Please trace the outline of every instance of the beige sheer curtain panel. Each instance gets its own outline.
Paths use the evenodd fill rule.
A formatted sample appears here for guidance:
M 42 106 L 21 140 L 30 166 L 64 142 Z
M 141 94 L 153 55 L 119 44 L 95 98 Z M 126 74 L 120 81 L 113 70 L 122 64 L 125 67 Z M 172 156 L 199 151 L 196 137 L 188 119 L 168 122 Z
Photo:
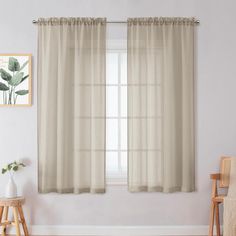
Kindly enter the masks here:
M 194 90 L 193 86 L 194 80 L 194 18 L 136 18 L 128 20 L 128 156 L 129 160 L 128 175 L 129 189 L 131 192 L 150 191 L 161 191 L 165 192 L 184 191 L 188 192 L 195 190 L 194 143 Z
M 236 230 L 236 158 L 234 157 L 231 158 L 230 177 L 230 181 L 229 188 L 228 192 L 227 197 L 224 198 L 224 210 L 223 225 L 224 225 L 223 232 L 224 230 L 223 235 L 226 236 L 235 236 Z
M 50 192 L 67 193 L 80 193 L 84 192 L 101 193 L 105 192 L 105 91 L 106 31 L 106 20 L 102 18 L 51 18 L 49 19 L 39 19 L 38 28 L 38 135 L 39 171 L 39 192 L 44 193 Z

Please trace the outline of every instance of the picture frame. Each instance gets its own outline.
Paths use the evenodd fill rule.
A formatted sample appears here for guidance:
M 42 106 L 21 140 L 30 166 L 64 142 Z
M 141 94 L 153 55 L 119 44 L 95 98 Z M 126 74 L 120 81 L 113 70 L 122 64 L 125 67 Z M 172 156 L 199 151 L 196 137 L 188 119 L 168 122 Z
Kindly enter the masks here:
M 32 105 L 32 54 L 1 54 L 0 52 L 0 107 L 23 107 Z

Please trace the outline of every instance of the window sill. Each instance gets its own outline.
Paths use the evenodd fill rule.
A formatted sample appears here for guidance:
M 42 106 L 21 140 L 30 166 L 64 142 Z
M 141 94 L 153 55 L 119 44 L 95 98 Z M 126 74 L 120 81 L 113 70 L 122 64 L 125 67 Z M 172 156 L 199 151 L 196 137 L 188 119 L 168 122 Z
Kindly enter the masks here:
M 107 177 L 106 180 L 106 185 L 109 186 L 127 186 L 127 178 L 125 177 Z

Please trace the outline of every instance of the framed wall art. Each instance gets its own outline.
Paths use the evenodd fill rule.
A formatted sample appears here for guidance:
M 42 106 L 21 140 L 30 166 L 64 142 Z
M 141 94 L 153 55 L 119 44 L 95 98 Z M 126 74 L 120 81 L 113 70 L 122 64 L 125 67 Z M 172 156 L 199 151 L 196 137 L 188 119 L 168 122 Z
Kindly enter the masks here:
M 31 100 L 32 94 L 31 89 L 32 91 L 31 84 L 32 77 L 31 70 L 31 54 L 0 54 L 0 106 L 31 106 Z

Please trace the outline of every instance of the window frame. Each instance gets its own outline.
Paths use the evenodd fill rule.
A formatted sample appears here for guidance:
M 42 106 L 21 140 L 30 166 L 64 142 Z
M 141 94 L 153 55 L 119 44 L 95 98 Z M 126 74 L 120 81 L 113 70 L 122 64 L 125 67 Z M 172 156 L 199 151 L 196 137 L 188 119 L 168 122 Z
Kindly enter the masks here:
M 114 119 L 118 121 L 118 144 L 117 149 L 107 149 L 106 147 L 106 153 L 111 152 L 117 153 L 119 165 L 120 168 L 121 166 L 121 160 L 122 152 L 126 152 L 127 154 L 127 159 L 126 161 L 128 162 L 128 151 L 126 147 L 126 149 L 122 149 L 121 144 L 121 121 L 125 119 L 127 123 L 128 121 L 128 117 L 126 112 L 126 116 L 122 116 L 121 111 L 121 88 L 125 86 L 127 90 L 127 82 L 122 84 L 121 79 L 121 60 L 122 54 L 126 53 L 127 56 L 127 41 L 123 40 L 108 40 L 106 52 L 106 56 L 110 53 L 117 53 L 118 59 L 118 79 L 117 84 L 109 84 L 107 79 L 106 86 L 106 94 L 107 92 L 107 87 L 117 87 L 118 91 L 118 111 L 117 116 L 107 116 L 107 113 L 106 116 L 106 121 Z M 128 174 L 128 163 L 127 164 L 127 168 L 125 172 L 121 170 L 121 171 L 116 174 L 111 171 L 109 174 L 109 171 L 106 165 L 106 185 L 121 185 L 126 186 L 128 183 L 127 172 Z M 127 74 L 127 69 L 126 72 Z

